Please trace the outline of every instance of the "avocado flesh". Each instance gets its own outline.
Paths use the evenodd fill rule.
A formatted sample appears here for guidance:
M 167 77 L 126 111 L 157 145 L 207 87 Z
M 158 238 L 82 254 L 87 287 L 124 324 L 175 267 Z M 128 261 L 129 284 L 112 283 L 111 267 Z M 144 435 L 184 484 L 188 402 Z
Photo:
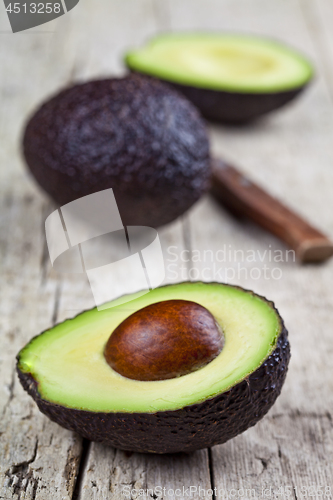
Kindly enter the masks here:
M 188 33 L 186 34 L 170 34 L 157 37 L 141 49 L 129 52 L 126 56 L 126 62 L 130 69 L 153 76 L 177 84 L 199 88 L 220 91 L 255 94 L 284 92 L 301 88 L 313 77 L 313 70 L 311 64 L 297 52 L 277 42 L 258 37 L 252 36 L 221 34 Z
M 183 283 L 159 288 L 130 302 L 100 311 L 93 309 L 62 323 L 34 338 L 18 355 L 18 369 L 21 374 L 30 374 L 38 385 L 38 394 L 41 399 L 63 407 L 94 412 L 151 413 L 182 409 L 187 406 L 205 401 L 227 391 L 257 370 L 275 349 L 282 327 L 279 315 L 271 304 L 255 294 L 236 287 L 213 283 Z M 173 298 L 194 301 L 207 308 L 218 322 L 224 332 L 225 344 L 220 354 L 209 364 L 197 371 L 178 378 L 151 382 L 134 381 L 121 376 L 106 363 L 103 355 L 104 347 L 112 331 L 130 314 L 149 304 Z

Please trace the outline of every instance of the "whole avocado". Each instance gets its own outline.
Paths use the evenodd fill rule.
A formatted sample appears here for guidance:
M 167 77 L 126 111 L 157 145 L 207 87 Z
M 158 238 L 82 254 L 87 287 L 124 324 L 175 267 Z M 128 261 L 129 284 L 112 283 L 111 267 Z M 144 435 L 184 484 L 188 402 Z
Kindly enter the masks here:
M 17 355 L 18 376 L 24 388 L 35 401 L 41 412 L 60 425 L 76 432 L 87 439 L 128 451 L 156 453 L 190 452 L 226 442 L 256 424 L 272 407 L 280 393 L 286 377 L 290 356 L 288 334 L 282 318 L 272 302 L 248 290 L 222 283 L 185 282 L 156 288 L 149 293 L 131 301 L 131 310 L 125 309 L 120 305 L 99 312 L 96 308 L 82 313 L 73 319 L 68 319 L 35 337 Z M 192 343 L 188 341 L 188 334 L 180 324 L 174 305 L 183 301 L 205 310 L 214 318 L 224 340 L 221 350 L 213 360 L 189 373 L 168 378 L 138 377 L 138 358 L 145 359 L 146 369 L 155 373 L 154 362 L 170 360 L 170 372 L 175 366 L 172 359 L 164 357 L 164 352 L 174 349 L 176 359 L 183 355 L 184 364 L 189 361 L 197 333 L 202 340 L 202 333 L 208 326 L 214 340 L 216 332 L 206 321 L 207 316 L 190 315 L 190 329 L 194 330 Z M 133 325 L 143 329 L 144 335 L 129 336 L 130 342 L 134 341 L 138 356 L 133 355 L 133 351 L 119 349 L 119 326 L 129 334 Z M 132 379 L 109 364 L 112 352 L 121 357 L 128 367 L 133 366 L 136 373 Z M 180 345 L 185 338 L 189 351 L 179 351 Z M 178 344 L 167 344 L 175 334 L 179 340 Z M 171 315 L 165 324 L 166 312 L 171 306 Z M 169 330 L 166 336 L 163 324 Z
M 193 205 L 208 188 L 210 175 L 209 144 L 204 123 L 193 105 L 167 85 L 147 76 L 132 74 L 126 77 L 91 81 L 64 90 L 43 104 L 31 118 L 26 127 L 23 140 L 23 151 L 28 166 L 38 183 L 60 206 L 84 196 L 109 188 L 113 188 L 122 220 L 124 225 L 143 225 L 156 227 L 169 223 L 181 215 Z

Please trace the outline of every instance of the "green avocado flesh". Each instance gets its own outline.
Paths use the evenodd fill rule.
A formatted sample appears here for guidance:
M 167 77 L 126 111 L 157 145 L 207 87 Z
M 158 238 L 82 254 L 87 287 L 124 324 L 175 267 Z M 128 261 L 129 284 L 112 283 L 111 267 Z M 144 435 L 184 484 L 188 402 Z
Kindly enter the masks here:
M 18 367 L 21 372 L 31 374 L 38 384 L 38 392 L 43 399 L 66 407 L 87 410 L 94 412 L 151 412 L 180 409 L 186 406 L 206 400 L 229 389 L 258 368 L 273 350 L 282 327 L 277 313 L 271 304 L 250 292 L 227 285 L 212 283 L 183 283 L 158 288 L 145 295 L 126 303 L 102 310 L 92 309 L 62 323 L 34 338 L 18 355 Z M 210 363 L 194 372 L 177 378 L 157 381 L 139 381 L 126 378 L 114 371 L 106 362 L 103 353 L 105 345 L 111 333 L 130 314 L 150 304 L 171 299 L 181 299 L 196 302 L 208 309 L 220 325 L 224 333 L 225 344 L 220 354 Z
M 266 93 L 284 91 L 300 88 L 306 84 L 312 77 L 313 71 L 311 64 L 297 52 L 277 42 L 257 37 L 251 36 L 220 34 L 207 34 L 190 33 L 186 34 L 169 34 L 160 36 L 154 39 L 141 49 L 129 52 L 126 56 L 126 62 L 130 69 L 166 80 L 175 83 L 214 90 L 249 93 Z

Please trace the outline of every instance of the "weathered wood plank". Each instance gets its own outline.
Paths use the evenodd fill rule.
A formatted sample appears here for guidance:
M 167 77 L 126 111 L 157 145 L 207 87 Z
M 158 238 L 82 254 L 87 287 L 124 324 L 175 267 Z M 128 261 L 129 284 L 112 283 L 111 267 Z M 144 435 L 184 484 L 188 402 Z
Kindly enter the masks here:
M 78 498 L 85 500 L 91 499 L 118 498 L 122 495 L 131 499 L 130 493 L 133 489 L 132 497 L 142 489 L 140 498 L 153 498 L 152 493 L 158 485 L 167 490 L 164 498 L 173 499 L 177 498 L 176 488 L 181 488 L 185 485 L 192 486 L 198 484 L 198 477 L 202 487 L 208 490 L 210 486 L 210 476 L 207 449 L 191 455 L 158 457 L 151 455 L 128 453 L 106 448 L 99 444 L 91 443 L 87 459 L 78 490 Z M 169 227 L 163 228 L 159 231 L 160 239 L 165 256 L 166 270 L 166 276 L 165 283 L 170 283 L 174 281 L 175 266 L 168 268 L 170 255 L 167 249 L 171 247 L 173 253 L 180 253 L 184 248 L 183 228 L 179 222 Z M 194 491 L 192 498 L 201 498 Z
M 213 483 L 217 490 L 217 499 L 234 495 L 250 498 L 263 496 L 262 488 L 297 487 L 298 491 L 289 491 L 294 498 L 311 493 L 320 498 L 319 487 L 331 486 L 332 480 L 332 425 L 333 387 L 330 380 L 330 359 L 332 348 L 330 327 L 332 304 L 330 278 L 333 262 L 320 266 L 299 266 L 279 241 L 248 222 L 236 220 L 210 199 L 202 200 L 192 212 L 190 218 L 192 257 L 190 277 L 196 279 L 227 281 L 253 289 L 275 301 L 289 329 L 293 355 L 285 387 L 274 408 L 265 419 L 255 427 L 229 443 L 212 449 Z M 322 67 L 319 63 L 317 80 L 298 102 L 258 123 L 238 129 L 219 126 L 209 126 L 215 153 L 233 161 L 260 183 L 331 235 L 333 228 L 330 213 L 324 208 L 330 205 L 333 182 L 332 161 L 329 146 L 333 138 L 333 111 Z M 179 28 L 219 28 L 238 30 L 245 29 L 283 39 L 306 52 L 317 62 L 317 47 L 312 42 L 297 2 L 277 2 L 268 9 L 266 4 L 259 0 L 252 2 L 197 2 L 191 10 L 190 2 L 172 3 L 173 25 Z M 282 261 L 275 260 L 280 250 Z M 284 489 L 282 498 L 288 497 L 288 492 Z M 309 490 L 310 485 L 318 489 Z
M 234 222 L 228 214 L 221 212 L 221 221 L 218 225 L 213 217 L 216 212 L 216 203 L 208 199 L 199 205 L 193 214 L 192 225 L 193 270 L 195 279 L 205 278 L 237 284 L 252 289 L 274 300 L 282 315 L 290 332 L 292 355 L 288 376 L 282 394 L 268 416 L 254 428 L 230 443 L 212 449 L 214 484 L 218 490 L 249 488 L 260 489 L 294 484 L 299 489 L 310 485 L 329 486 L 332 481 L 332 423 L 333 389 L 330 373 L 331 369 L 332 343 L 331 338 L 332 304 L 330 274 L 331 264 L 301 268 L 294 262 L 271 262 L 266 253 L 270 244 L 272 251 L 280 246 L 275 240 L 267 241 L 268 236 L 256 232 L 249 224 L 245 225 L 247 235 L 237 229 Z M 211 250 L 215 256 L 224 250 L 225 241 L 233 243 L 227 243 L 226 261 L 217 263 L 217 268 L 211 260 Z M 266 474 L 261 474 L 260 463 L 254 460 L 254 454 L 266 460 L 266 445 L 270 448 Z M 247 250 L 256 252 L 257 258 L 255 262 L 247 260 Z M 283 455 L 288 458 L 288 467 L 281 468 L 287 459 L 279 457 L 279 446 Z M 273 279 L 276 267 L 282 274 L 279 280 Z M 279 435 L 285 436 L 280 444 Z M 230 247 L 231 258 L 227 258 Z M 261 279 L 255 279 L 259 272 Z M 250 274 L 255 270 L 254 279 Z M 236 234 L 230 236 L 232 229 Z M 217 239 L 216 234 L 224 236 Z M 236 253 L 241 249 L 243 254 Z
M 138 489 L 142 488 L 147 489 L 156 487 L 155 480 L 164 487 L 173 488 L 187 484 L 195 484 L 195 478 L 200 470 L 200 481 L 208 487 L 210 483 L 207 450 L 189 457 L 159 458 L 137 454 L 129 454 L 105 448 L 99 444 L 91 443 L 88 448 L 85 464 L 81 472 L 80 480 L 76 490 L 79 499 L 119 498 L 122 488 L 128 484 Z M 92 9 L 91 15 L 86 14 L 90 25 L 89 29 L 94 33 L 98 31 L 107 32 L 109 19 L 117 19 L 114 23 L 115 33 L 106 39 L 102 39 L 104 47 L 98 43 L 92 44 L 88 47 L 80 47 L 79 52 L 85 59 L 83 69 L 76 74 L 79 79 L 102 74 L 109 73 L 111 67 L 117 74 L 122 72 L 122 64 L 111 63 L 109 55 L 120 57 L 127 47 L 139 44 L 156 30 L 156 20 L 161 23 L 164 18 L 156 4 L 145 2 L 138 3 L 132 2 L 119 3 L 113 2 L 102 6 L 96 10 L 96 4 Z M 185 248 L 187 236 L 186 223 L 179 222 L 158 231 L 165 258 L 166 270 L 165 284 L 179 280 L 179 272 L 173 264 L 168 248 L 172 246 L 172 252 L 178 254 Z M 61 298 L 61 310 L 60 314 L 62 318 L 68 316 L 69 311 L 64 310 L 70 294 L 73 299 L 73 280 L 70 284 L 65 283 Z M 187 276 L 186 269 L 181 272 L 184 280 Z M 135 280 L 135 276 L 130 276 L 128 280 Z M 78 53 L 77 60 L 83 60 Z M 81 288 L 77 281 L 76 288 Z M 81 297 L 76 294 L 81 304 Z M 131 16 L 127 17 L 130 8 Z M 172 495 L 165 498 L 174 498 Z M 90 296 L 88 291 L 86 297 Z

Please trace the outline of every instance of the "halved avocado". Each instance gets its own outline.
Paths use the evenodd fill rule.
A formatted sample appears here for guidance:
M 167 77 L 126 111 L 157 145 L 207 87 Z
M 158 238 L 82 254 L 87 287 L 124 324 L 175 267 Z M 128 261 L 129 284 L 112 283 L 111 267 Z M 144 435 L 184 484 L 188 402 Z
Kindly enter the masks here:
M 171 33 L 158 36 L 142 48 L 128 53 L 124 59 L 131 70 L 153 76 L 172 84 L 195 104 L 206 118 L 224 122 L 243 122 L 251 120 L 280 107 L 292 99 L 301 92 L 313 76 L 313 68 L 309 61 L 296 51 L 278 42 L 265 38 L 247 35 L 215 33 Z
M 187 452 L 222 443 L 244 431 L 263 417 L 273 404 L 280 393 L 286 375 L 290 354 L 287 332 L 280 316 L 272 303 L 250 291 L 238 287 L 215 283 L 186 282 L 158 288 L 145 295 L 124 304 L 100 311 L 92 309 L 60 324 L 32 339 L 18 354 L 17 369 L 22 385 L 34 399 L 43 413 L 59 424 L 78 433 L 86 438 L 122 449 L 139 452 L 167 453 L 183 451 Z M 224 335 L 224 348 L 212 361 L 195 371 L 172 379 L 148 381 L 135 380 L 122 376 L 110 367 L 103 354 L 110 335 L 129 315 L 151 304 L 167 300 L 183 300 L 192 301 L 204 307 L 212 314 Z

